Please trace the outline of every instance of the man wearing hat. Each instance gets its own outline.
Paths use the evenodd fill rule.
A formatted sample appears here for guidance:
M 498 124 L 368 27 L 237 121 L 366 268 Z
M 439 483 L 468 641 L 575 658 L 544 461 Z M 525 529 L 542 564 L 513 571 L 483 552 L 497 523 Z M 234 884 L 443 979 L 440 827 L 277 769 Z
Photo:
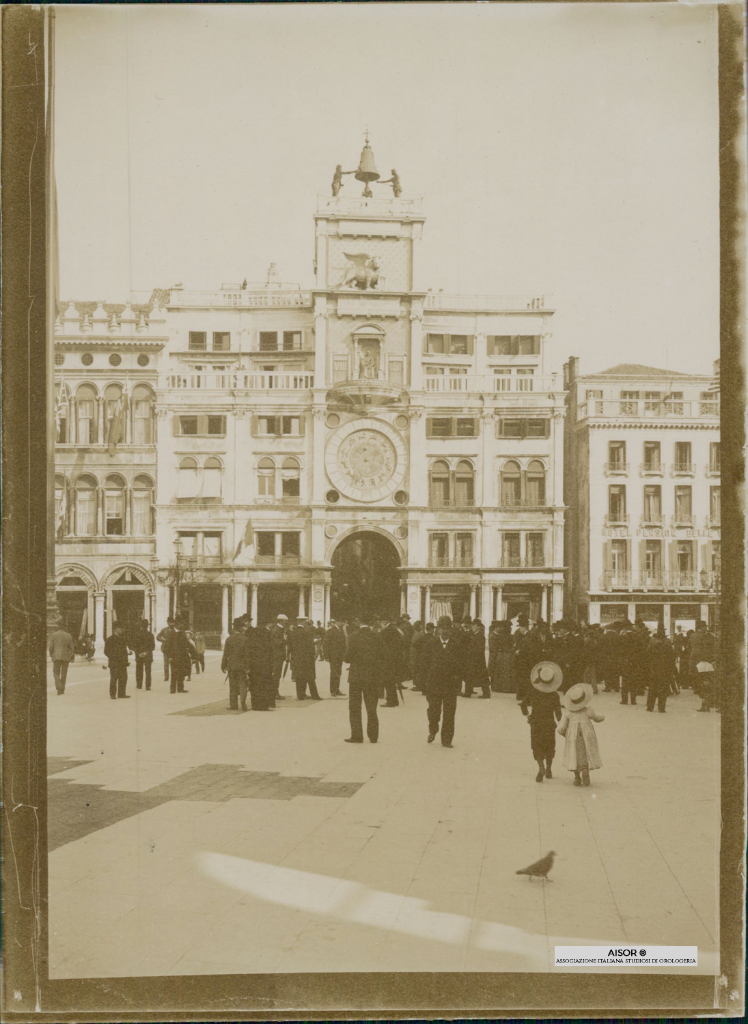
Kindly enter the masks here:
M 558 691 L 563 681 L 562 671 L 558 665 L 550 661 L 541 661 L 532 668 L 530 675 L 531 689 L 528 690 L 520 703 L 520 708 L 526 717 L 531 709 L 529 717 L 531 749 L 538 766 L 536 782 L 541 782 L 546 778 L 552 778 L 552 763 L 555 753 L 555 739 L 556 723 L 562 719 L 562 709 Z
M 595 730 L 592 722 L 603 722 L 605 717 L 589 707 L 592 699 L 592 688 L 587 684 L 577 684 L 568 690 L 564 698 L 564 712 L 558 727 L 559 734 L 565 737 L 565 744 L 563 766 L 574 773 L 574 786 L 590 786 L 589 771 L 602 766 Z
M 271 627 L 270 632 L 272 651 L 272 680 L 274 700 L 285 699 L 280 695 L 279 690 L 284 664 L 289 660 L 288 627 L 288 617 L 282 613 L 277 616 L 276 623 Z
M 428 742 L 432 743 L 439 731 L 441 722 L 441 745 L 451 749 L 454 733 L 457 696 L 461 689 L 463 643 L 453 632 L 452 621 L 449 616 L 442 616 L 438 619 L 436 635 L 428 641 L 429 668 L 425 680 L 428 708 L 427 712 L 429 727 Z
M 340 688 L 340 682 L 343 662 L 347 646 L 347 640 L 341 625 L 335 620 L 330 620 L 329 626 L 324 634 L 323 643 L 323 654 L 330 666 L 330 690 L 331 696 L 344 696 Z
M 221 672 L 228 673 L 229 687 L 229 709 L 247 711 L 248 673 L 250 652 L 248 639 L 243 629 L 243 622 L 238 618 L 233 621 L 230 634 L 225 642 L 221 666 Z

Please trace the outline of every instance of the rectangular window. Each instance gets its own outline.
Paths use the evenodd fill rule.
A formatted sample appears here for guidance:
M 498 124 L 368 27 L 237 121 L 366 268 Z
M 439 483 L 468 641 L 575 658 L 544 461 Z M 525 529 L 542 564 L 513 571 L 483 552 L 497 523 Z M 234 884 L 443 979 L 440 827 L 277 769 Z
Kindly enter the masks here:
M 190 331 L 188 335 L 188 349 L 191 351 L 207 351 L 207 332 L 200 332 Z
M 212 339 L 212 343 L 213 351 L 218 352 L 226 352 L 230 351 L 230 332 L 213 332 Z
M 151 499 L 149 491 L 144 492 L 134 491 L 133 496 L 133 533 L 137 536 L 146 536 L 151 534 Z
M 487 341 L 488 356 L 523 355 L 538 355 L 540 350 L 540 336 L 488 336 Z
M 133 442 L 136 444 L 151 444 L 153 440 L 152 433 L 151 406 L 150 400 L 133 400 Z
M 610 441 L 608 448 L 608 460 L 611 468 L 618 468 L 622 469 L 625 465 L 626 461 L 626 444 L 622 441 Z
M 647 540 L 645 543 L 645 573 L 648 580 L 652 580 L 661 574 L 662 568 L 662 542 L 659 540 Z
M 690 472 L 692 468 L 691 455 L 691 442 L 675 442 L 675 458 L 674 467 L 675 471 L 686 472 Z
M 275 533 L 261 531 L 256 533 L 257 543 L 256 549 L 258 561 L 262 560 L 266 561 L 270 560 L 274 560 L 275 554 Z
M 457 437 L 472 437 L 476 436 L 476 420 L 473 418 L 457 417 L 455 432 Z
M 78 443 L 83 445 L 96 444 L 95 430 L 94 407 L 94 401 L 78 399 L 77 403 L 78 419 Z
M 203 536 L 203 560 L 205 564 L 211 564 L 216 565 L 221 563 L 221 533 L 205 533 Z
M 603 397 L 603 389 L 588 389 L 586 392 L 586 401 L 588 405 L 588 410 L 589 414 L 602 415 L 604 410 Z
M 194 533 L 179 533 L 179 538 L 181 542 L 181 555 L 186 558 L 194 558 L 197 553 L 197 535 Z
M 609 488 L 609 517 L 612 522 L 624 522 L 626 513 L 626 489 L 624 485 L 611 485 Z
M 719 526 L 721 519 L 721 488 L 718 486 L 710 488 L 710 521 L 712 526 Z
M 692 541 L 677 541 L 677 566 L 679 573 L 689 573 L 693 572 L 694 566 L 694 553 Z
M 300 417 L 296 416 L 282 416 L 281 431 L 283 435 L 294 435 L 298 436 L 300 433 Z
M 541 532 L 537 533 L 527 533 L 527 557 L 528 565 L 538 567 L 545 565 L 544 544 L 545 535 Z
M 436 567 L 449 565 L 449 535 L 446 533 L 431 533 L 429 536 L 429 555 L 430 565 Z
M 520 419 L 507 419 L 503 418 L 499 420 L 499 436 L 514 438 L 523 438 L 526 434 L 526 429 L 527 421 Z
M 700 393 L 700 415 L 718 415 L 719 411 L 719 396 L 717 392 L 706 391 Z
M 619 578 L 628 570 L 628 546 L 626 540 L 613 540 L 611 543 L 611 567 L 614 578 Z
M 285 498 L 300 498 L 300 479 L 297 477 L 293 478 L 282 478 L 282 496 Z
M 259 416 L 257 421 L 258 425 L 258 435 L 274 435 L 277 433 L 276 424 L 277 418 L 274 416 Z
M 302 347 L 302 331 L 283 331 L 283 351 L 301 351 Z
M 453 421 L 451 417 L 433 417 L 427 419 L 427 436 L 436 438 L 439 437 L 448 437 L 453 436 Z
M 660 442 L 644 442 L 643 451 L 644 461 L 643 465 L 646 470 L 655 471 L 661 469 L 661 447 Z
M 660 523 L 662 508 L 661 501 L 661 487 L 658 485 L 644 486 L 644 521 L 652 523 Z
M 455 533 L 455 562 L 456 566 L 467 567 L 473 565 L 473 533 Z
M 223 436 L 226 432 L 226 417 L 222 415 L 191 415 L 179 417 L 179 435 L 184 436 L 206 436 L 210 435 Z
M 80 536 L 96 536 L 96 491 L 80 489 L 76 492 L 76 508 L 77 526 L 76 533 Z
M 518 567 L 520 564 L 520 534 L 506 532 L 502 534 L 502 563 L 504 567 Z
M 273 352 L 278 350 L 278 335 L 276 331 L 261 331 L 259 334 L 259 352 Z
M 105 531 L 107 535 L 120 536 L 124 534 L 124 495 L 122 491 L 106 491 L 105 496 Z
M 473 351 L 473 337 L 466 335 L 434 334 L 429 333 L 426 336 L 426 353 L 431 354 L 448 354 L 471 355 Z
M 197 435 L 198 431 L 197 426 L 197 416 L 179 416 L 180 434 L 183 436 Z
M 300 542 L 301 534 L 297 532 L 283 532 L 281 535 L 281 554 L 283 559 L 288 561 L 289 564 L 293 564 L 298 563 L 300 556 Z
M 688 486 L 675 487 L 675 515 L 676 521 L 681 523 L 690 524 L 692 519 L 692 488 Z
M 225 435 L 226 431 L 226 417 L 222 415 L 207 415 L 207 433 L 210 435 Z
M 639 395 L 639 391 L 621 391 L 620 394 L 621 401 L 620 408 L 621 415 L 630 415 L 634 416 L 638 415 Z
M 710 472 L 717 473 L 721 472 L 720 442 L 712 442 L 709 449 L 710 455 L 709 467 Z
M 498 420 L 497 436 L 509 438 L 522 438 L 526 437 L 541 438 L 548 438 L 550 431 L 550 420 L 546 418 L 502 418 Z
M 683 415 L 684 411 L 683 398 L 683 392 L 672 392 L 667 396 L 666 405 L 666 412 L 675 415 Z
M 662 414 L 662 394 L 658 391 L 644 391 L 644 411 L 651 414 L 660 415 Z

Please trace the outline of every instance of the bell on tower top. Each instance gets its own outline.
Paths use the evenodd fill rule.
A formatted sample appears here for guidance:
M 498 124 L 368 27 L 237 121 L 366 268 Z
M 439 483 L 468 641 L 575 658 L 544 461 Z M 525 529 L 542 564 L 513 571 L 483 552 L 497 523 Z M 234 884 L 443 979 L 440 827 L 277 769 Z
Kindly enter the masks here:
M 338 196 L 343 183 L 343 176 L 353 174 L 357 180 L 364 182 L 365 186 L 362 196 L 366 198 L 372 198 L 373 194 L 370 187 L 371 182 L 377 181 L 381 184 L 391 184 L 396 198 L 400 196 L 402 191 L 399 177 L 395 169 L 391 169 L 391 179 L 380 180 L 380 175 L 376 168 L 374 155 L 370 143 L 367 129 L 365 139 L 365 144 L 361 154 L 358 168 L 354 171 L 342 171 L 342 165 L 337 164 L 332 183 L 332 196 Z

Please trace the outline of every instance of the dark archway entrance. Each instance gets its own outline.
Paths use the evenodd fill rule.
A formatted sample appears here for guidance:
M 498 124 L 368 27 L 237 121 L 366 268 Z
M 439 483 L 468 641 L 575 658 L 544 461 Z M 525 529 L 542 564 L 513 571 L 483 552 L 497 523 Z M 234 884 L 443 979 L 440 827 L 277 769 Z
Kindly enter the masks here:
M 331 617 L 348 621 L 353 618 L 364 620 L 384 616 L 398 618 L 400 608 L 400 583 L 398 570 L 400 561 L 395 545 L 382 535 L 374 532 L 362 531 L 349 536 L 339 544 L 332 556 Z

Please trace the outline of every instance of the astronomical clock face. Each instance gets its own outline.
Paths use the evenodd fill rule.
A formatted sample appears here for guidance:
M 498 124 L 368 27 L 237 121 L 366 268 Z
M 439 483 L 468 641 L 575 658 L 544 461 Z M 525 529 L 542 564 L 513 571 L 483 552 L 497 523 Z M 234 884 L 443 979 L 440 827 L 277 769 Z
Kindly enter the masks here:
M 377 501 L 394 491 L 403 478 L 405 466 L 405 446 L 398 433 L 387 423 L 374 420 L 357 420 L 349 423 L 334 433 L 326 449 L 326 466 L 328 475 L 337 488 L 351 499 L 363 501 Z

